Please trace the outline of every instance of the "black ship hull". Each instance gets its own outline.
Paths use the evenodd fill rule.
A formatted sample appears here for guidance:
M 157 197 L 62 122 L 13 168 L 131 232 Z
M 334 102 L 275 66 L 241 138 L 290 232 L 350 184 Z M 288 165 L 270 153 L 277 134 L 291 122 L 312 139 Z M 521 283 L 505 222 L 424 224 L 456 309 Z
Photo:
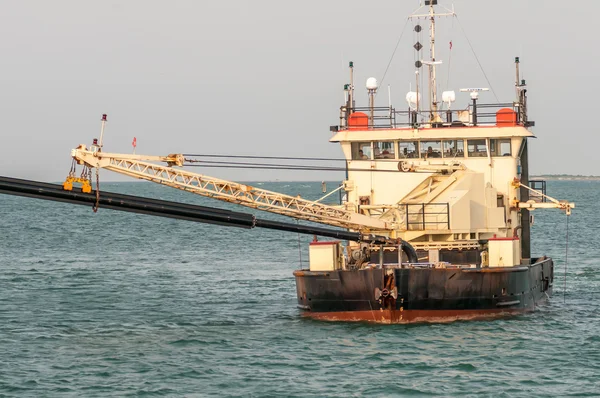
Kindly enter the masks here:
M 325 271 L 313 272 L 305 270 L 295 271 L 298 305 L 305 317 L 328 321 L 355 321 L 387 323 L 448 322 L 459 320 L 472 320 L 491 319 L 534 311 L 536 305 L 551 297 L 553 281 L 553 261 L 549 258 L 540 258 L 531 265 L 502 268 L 445 268 L 385 266 L 381 268 L 358 270 Z

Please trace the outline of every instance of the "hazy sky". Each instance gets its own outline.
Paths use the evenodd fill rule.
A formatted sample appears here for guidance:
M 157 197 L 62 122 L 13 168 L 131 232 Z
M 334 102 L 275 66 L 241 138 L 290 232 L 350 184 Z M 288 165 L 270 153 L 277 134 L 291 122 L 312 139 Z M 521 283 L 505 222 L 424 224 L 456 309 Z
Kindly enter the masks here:
M 340 145 L 328 143 L 330 125 L 337 124 L 349 59 L 355 61 L 358 105 L 366 105 L 364 82 L 369 75 L 381 79 L 408 15 L 419 6 L 419 0 L 307 0 L 303 1 L 259 0 L 171 0 L 114 0 L 92 1 L 2 0 L 0 11 L 0 114 L 1 118 L 0 175 L 54 181 L 64 180 L 70 166 L 69 150 L 98 136 L 101 113 L 107 113 L 109 119 L 105 139 L 105 151 L 130 153 L 132 137 L 137 136 L 138 154 L 203 153 L 341 157 Z M 596 16 L 600 10 L 600 2 L 587 0 L 576 3 L 552 0 L 456 0 L 454 4 L 462 24 L 500 100 L 511 102 L 514 97 L 514 56 L 521 56 L 523 74 L 529 85 L 530 118 L 536 121 L 530 162 L 533 173 L 600 174 L 598 122 L 598 33 Z M 450 89 L 488 86 L 457 22 L 450 18 L 440 21 L 440 58 L 447 62 L 448 42 L 453 41 Z M 405 109 L 404 97 L 414 76 L 413 32 L 409 24 L 383 86 L 391 83 L 394 106 Z M 332 180 L 343 178 L 341 174 L 306 172 L 211 169 L 194 169 L 201 173 L 239 180 L 275 179 Z M 447 63 L 440 69 L 440 82 L 444 87 L 448 78 Z M 103 172 L 103 180 L 119 180 L 115 173 Z M 387 106 L 387 93 L 378 97 L 378 105 Z M 460 93 L 458 103 L 467 102 Z

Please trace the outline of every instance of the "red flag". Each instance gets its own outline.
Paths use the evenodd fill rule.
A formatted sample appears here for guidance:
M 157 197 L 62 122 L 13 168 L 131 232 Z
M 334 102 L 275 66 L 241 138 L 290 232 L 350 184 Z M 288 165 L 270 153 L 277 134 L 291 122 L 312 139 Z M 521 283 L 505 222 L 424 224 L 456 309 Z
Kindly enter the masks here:
M 132 142 L 132 146 L 135 148 L 137 146 L 137 142 L 136 137 L 134 137 Z
M 449 43 L 449 47 L 451 51 L 452 50 L 453 44 L 451 40 Z

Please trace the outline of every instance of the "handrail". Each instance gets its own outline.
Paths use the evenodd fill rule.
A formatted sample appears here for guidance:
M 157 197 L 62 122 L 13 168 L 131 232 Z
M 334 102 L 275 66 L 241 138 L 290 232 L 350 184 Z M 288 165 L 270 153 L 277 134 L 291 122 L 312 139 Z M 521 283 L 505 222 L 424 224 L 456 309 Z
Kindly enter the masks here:
M 535 123 L 522 117 L 521 110 L 522 108 L 519 103 L 483 103 L 474 105 L 470 103 L 465 109 L 435 110 L 422 109 L 417 112 L 413 109 L 403 110 L 397 110 L 393 107 L 357 107 L 353 108 L 341 107 L 339 126 L 332 126 L 333 131 L 352 129 L 390 129 L 411 127 L 415 128 L 436 127 L 468 127 L 485 125 L 486 126 L 492 125 L 505 126 L 518 125 L 528 127 Z M 498 120 L 498 112 L 502 109 L 510 109 L 514 114 L 514 121 L 508 120 Z M 355 115 L 355 121 L 351 118 Z

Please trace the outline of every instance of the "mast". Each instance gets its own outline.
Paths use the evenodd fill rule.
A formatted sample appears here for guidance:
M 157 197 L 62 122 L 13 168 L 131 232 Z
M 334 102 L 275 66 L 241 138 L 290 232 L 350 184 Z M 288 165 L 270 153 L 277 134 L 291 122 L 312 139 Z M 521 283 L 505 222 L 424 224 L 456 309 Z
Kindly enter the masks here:
M 516 77 L 515 83 L 516 95 L 517 99 L 516 97 L 517 102 L 520 102 L 521 98 L 520 93 L 520 59 L 519 57 L 515 57 Z
M 444 12 L 440 13 L 436 13 L 434 6 L 438 5 L 438 0 L 425 0 L 425 6 L 422 6 L 408 18 L 418 20 L 422 18 L 430 21 L 430 29 L 429 33 L 430 39 L 430 49 L 429 60 L 424 60 L 423 57 L 416 62 L 417 74 L 419 69 L 424 65 L 428 66 L 429 70 L 428 82 L 430 110 L 430 122 L 435 123 L 442 122 L 438 112 L 437 86 L 436 79 L 436 66 L 443 62 L 436 60 L 435 37 L 436 39 L 436 24 L 435 19 L 440 17 L 447 16 L 453 17 L 456 15 L 453 8 L 451 10 L 441 6 Z M 414 46 L 418 55 L 423 46 L 418 42 Z M 414 29 L 418 34 L 421 30 L 421 26 L 417 24 Z M 428 7 L 426 13 L 424 7 Z
M 349 61 L 350 77 L 350 94 L 349 101 L 350 113 L 354 112 L 355 105 L 354 90 L 354 65 L 353 61 Z
M 429 96 L 431 107 L 432 113 L 430 117 L 433 120 L 437 115 L 437 97 L 436 76 L 435 53 L 435 16 L 434 3 L 438 3 L 430 0 L 429 5 L 430 31 L 430 54 L 429 77 Z

